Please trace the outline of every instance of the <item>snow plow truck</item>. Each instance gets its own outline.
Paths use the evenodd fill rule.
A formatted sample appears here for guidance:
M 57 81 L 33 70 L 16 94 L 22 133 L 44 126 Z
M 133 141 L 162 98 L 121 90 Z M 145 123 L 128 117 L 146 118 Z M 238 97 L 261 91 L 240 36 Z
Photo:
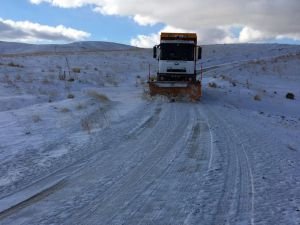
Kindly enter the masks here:
M 197 79 L 197 75 L 196 64 L 199 59 L 201 59 L 202 52 L 202 48 L 197 45 L 197 37 L 196 33 L 161 33 L 160 38 L 160 44 L 153 47 L 153 58 L 158 59 L 158 70 L 156 76 L 151 77 L 149 73 L 149 78 L 148 82 L 150 94 L 151 96 L 158 95 L 164 95 L 172 99 L 179 97 L 187 97 L 193 101 L 199 100 L 201 96 L 201 80 Z

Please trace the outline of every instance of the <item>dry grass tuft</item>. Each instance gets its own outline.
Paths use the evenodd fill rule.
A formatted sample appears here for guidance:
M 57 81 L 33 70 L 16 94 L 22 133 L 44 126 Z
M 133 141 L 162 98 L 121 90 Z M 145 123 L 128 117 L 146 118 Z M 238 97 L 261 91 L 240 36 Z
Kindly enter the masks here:
M 70 112 L 70 109 L 66 108 L 62 108 L 60 111 L 64 113 Z

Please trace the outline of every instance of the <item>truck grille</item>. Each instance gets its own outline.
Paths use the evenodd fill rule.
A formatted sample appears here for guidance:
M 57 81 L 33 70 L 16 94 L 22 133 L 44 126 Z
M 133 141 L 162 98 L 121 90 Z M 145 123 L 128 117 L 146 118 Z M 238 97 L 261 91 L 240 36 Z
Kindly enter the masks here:
M 185 74 L 186 70 L 187 69 L 167 69 L 167 72 L 184 72 Z

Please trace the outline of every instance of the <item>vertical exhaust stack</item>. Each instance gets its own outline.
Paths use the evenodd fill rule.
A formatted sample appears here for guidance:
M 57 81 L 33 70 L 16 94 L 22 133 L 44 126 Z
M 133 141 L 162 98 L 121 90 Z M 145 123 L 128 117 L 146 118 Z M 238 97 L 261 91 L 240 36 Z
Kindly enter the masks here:
M 197 80 L 196 65 L 197 61 L 201 58 L 202 50 L 201 46 L 197 46 L 197 35 L 194 33 L 161 33 L 160 40 L 160 44 L 153 47 L 153 57 L 158 60 L 158 71 L 155 77 L 148 81 L 150 93 L 151 96 L 158 95 L 164 95 L 171 98 L 178 97 L 187 97 L 194 101 L 199 100 L 202 94 L 201 91 L 201 80 Z

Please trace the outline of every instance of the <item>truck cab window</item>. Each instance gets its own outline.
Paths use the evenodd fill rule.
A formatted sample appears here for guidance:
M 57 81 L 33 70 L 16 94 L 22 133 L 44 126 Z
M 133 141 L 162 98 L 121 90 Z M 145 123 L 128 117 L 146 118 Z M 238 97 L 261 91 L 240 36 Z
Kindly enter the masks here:
M 188 61 L 194 61 L 194 50 L 195 52 L 194 46 L 193 44 L 189 44 L 173 43 L 164 43 L 160 44 L 160 60 L 169 60 Z

